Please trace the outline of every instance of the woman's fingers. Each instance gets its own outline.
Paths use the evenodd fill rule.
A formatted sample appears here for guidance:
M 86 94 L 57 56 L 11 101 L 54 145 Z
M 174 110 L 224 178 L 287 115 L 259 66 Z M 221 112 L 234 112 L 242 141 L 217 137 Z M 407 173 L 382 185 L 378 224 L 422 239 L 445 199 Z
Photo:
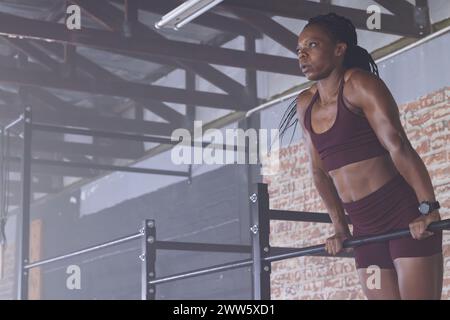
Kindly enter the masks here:
M 413 238 L 417 240 L 421 240 L 433 235 L 433 232 L 426 230 L 427 228 L 427 224 L 423 221 L 415 221 L 411 223 L 410 222 L 409 229 L 410 227 L 410 232 Z
M 427 238 L 433 235 L 434 233 L 430 231 L 425 230 L 424 232 L 420 234 L 419 239 L 420 240 L 426 239 Z
M 413 221 L 409 226 L 410 228 L 410 232 L 413 238 L 415 239 L 419 239 L 422 232 L 421 230 L 423 230 L 422 223 L 421 221 Z
M 327 239 L 325 246 L 326 244 L 326 250 L 328 254 L 332 255 L 332 241 L 331 239 Z
M 333 239 L 330 243 L 331 251 L 331 255 L 335 255 L 335 240 Z
M 419 234 L 418 229 L 418 228 L 415 224 L 411 224 L 410 227 L 410 232 L 413 239 L 418 239 Z
M 336 235 L 327 239 L 325 243 L 325 249 L 327 253 L 334 256 L 343 250 L 343 244 L 344 238 L 340 236 L 336 236 Z
M 326 245 L 326 250 L 328 254 L 331 254 L 332 253 L 330 244 L 330 240 L 328 239 L 327 238 Z
M 336 245 L 336 254 L 337 254 L 342 250 L 343 246 L 342 247 L 342 242 L 338 241 Z
M 342 247 L 337 239 L 328 239 L 325 244 L 326 250 L 328 254 L 332 255 L 336 255 L 341 249 L 341 247 Z

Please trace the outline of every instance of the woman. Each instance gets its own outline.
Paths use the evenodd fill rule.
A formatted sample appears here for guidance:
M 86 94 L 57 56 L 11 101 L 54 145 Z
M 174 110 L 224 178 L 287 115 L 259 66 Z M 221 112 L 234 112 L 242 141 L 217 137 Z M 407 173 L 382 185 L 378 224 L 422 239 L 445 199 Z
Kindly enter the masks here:
M 348 214 L 353 226 L 353 236 L 364 236 L 383 233 L 410 227 L 411 237 L 362 246 L 354 249 L 355 261 L 362 288 L 368 299 L 440 299 L 443 279 L 442 232 L 431 233 L 425 229 L 432 222 L 441 220 L 430 177 L 424 164 L 411 145 L 400 122 L 398 108 L 390 92 L 378 75 L 376 64 L 367 51 L 357 45 L 357 37 L 354 25 L 346 18 L 333 14 L 312 17 L 299 36 L 297 50 L 300 67 L 305 76 L 316 83 L 300 94 L 284 116 L 280 127 L 282 135 L 293 123 L 302 125 L 306 145 L 309 149 L 311 169 L 314 183 L 332 219 L 335 234 L 326 240 L 326 249 L 331 256 L 341 252 L 343 241 L 351 236 L 344 214 L 344 209 Z M 380 268 L 381 286 L 369 284 L 374 266 Z M 428 201 L 432 206 L 426 210 L 424 201 Z

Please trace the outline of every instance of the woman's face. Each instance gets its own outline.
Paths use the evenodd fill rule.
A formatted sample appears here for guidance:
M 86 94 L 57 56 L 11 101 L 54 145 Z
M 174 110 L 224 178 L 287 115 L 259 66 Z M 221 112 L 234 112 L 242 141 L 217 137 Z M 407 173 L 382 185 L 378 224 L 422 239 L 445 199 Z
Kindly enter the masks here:
M 337 43 L 333 41 L 325 30 L 320 26 L 316 25 L 312 25 L 305 28 L 300 34 L 298 39 L 297 52 L 300 67 L 305 76 L 309 80 L 319 80 L 327 77 L 337 66 L 342 65 L 344 54 L 345 54 L 346 44 L 342 43 Z

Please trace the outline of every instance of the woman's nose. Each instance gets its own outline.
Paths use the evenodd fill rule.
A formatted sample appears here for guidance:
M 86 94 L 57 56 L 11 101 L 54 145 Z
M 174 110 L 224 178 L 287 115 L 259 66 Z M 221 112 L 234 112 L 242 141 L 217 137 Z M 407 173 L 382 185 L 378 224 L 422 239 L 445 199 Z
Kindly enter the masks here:
M 304 59 L 306 57 L 306 53 L 304 49 L 300 49 L 298 52 L 298 58 L 300 59 Z

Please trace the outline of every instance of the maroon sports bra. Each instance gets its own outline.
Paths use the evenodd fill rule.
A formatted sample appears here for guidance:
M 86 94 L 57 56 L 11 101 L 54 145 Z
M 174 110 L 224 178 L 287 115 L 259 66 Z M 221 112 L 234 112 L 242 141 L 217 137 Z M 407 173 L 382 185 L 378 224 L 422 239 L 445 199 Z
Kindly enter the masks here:
M 313 97 L 306 110 L 304 120 L 305 128 L 309 131 L 312 142 L 319 154 L 327 171 L 330 171 L 352 163 L 383 155 L 389 152 L 382 146 L 368 121 L 365 117 L 358 115 L 348 109 L 343 99 L 344 77 L 339 85 L 337 104 L 337 112 L 336 119 L 331 128 L 323 133 L 317 134 L 313 131 L 311 123 L 311 113 L 312 107 L 319 96 L 318 89 Z

